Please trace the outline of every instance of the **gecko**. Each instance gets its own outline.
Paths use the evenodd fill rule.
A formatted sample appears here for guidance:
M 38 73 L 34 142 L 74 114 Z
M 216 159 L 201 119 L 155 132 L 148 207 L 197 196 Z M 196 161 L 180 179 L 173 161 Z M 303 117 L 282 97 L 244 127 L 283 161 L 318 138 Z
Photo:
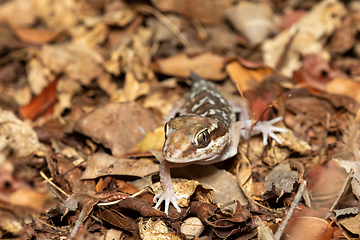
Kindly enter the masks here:
M 217 90 L 214 83 L 201 78 L 191 70 L 190 75 L 193 81 L 191 92 L 179 112 L 179 116 L 168 120 L 164 127 L 165 133 L 165 140 L 163 145 L 162 152 L 164 159 L 159 166 L 160 183 L 163 189 L 162 193 L 155 195 L 154 199 L 155 209 L 159 208 L 162 202 L 166 202 L 164 211 L 167 215 L 171 203 L 179 213 L 180 209 L 175 200 L 190 197 L 186 195 L 177 196 L 174 192 L 170 172 L 170 168 L 181 167 L 191 164 L 196 164 L 205 165 L 220 162 L 229 159 L 237 154 L 239 142 L 241 137 L 247 140 L 252 123 L 249 113 L 246 107 L 242 106 L 239 120 L 236 120 L 236 115 L 232 107 Z M 269 136 L 274 139 L 277 143 L 282 144 L 282 141 L 276 136 L 274 132 L 286 132 L 287 130 L 283 128 L 273 126 L 273 124 L 282 120 L 282 117 L 278 117 L 269 121 L 259 121 L 253 128 L 252 135 L 256 134 L 260 132 L 263 134 L 263 142 L 266 146 Z

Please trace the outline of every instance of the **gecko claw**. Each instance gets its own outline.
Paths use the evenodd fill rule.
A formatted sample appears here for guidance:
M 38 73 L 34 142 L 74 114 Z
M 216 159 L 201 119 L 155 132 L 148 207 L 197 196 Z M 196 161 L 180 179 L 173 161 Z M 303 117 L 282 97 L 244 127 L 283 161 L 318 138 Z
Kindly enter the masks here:
M 153 208 L 158 209 L 163 201 L 165 201 L 165 209 L 164 211 L 166 215 L 168 215 L 168 211 L 169 209 L 170 203 L 174 206 L 177 211 L 178 212 L 182 211 L 181 210 L 179 206 L 177 205 L 176 201 L 179 199 L 186 198 L 187 200 L 188 196 L 187 194 L 179 195 L 180 196 L 176 195 L 173 191 L 168 191 L 166 192 L 165 192 L 155 195 L 153 199 L 153 202 L 156 203 L 155 207 Z

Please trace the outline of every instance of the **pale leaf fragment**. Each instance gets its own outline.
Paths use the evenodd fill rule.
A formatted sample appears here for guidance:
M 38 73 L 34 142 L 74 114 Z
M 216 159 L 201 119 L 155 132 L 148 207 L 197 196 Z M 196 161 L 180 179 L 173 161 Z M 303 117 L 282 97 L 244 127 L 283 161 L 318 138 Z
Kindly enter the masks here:
M 81 178 L 82 179 L 92 179 L 97 178 L 102 176 L 115 175 L 133 176 L 142 177 L 155 173 L 159 170 L 158 164 L 148 159 L 131 159 L 117 158 L 107 154 L 103 153 L 96 153 L 89 156 L 87 162 L 88 160 L 88 165 Z

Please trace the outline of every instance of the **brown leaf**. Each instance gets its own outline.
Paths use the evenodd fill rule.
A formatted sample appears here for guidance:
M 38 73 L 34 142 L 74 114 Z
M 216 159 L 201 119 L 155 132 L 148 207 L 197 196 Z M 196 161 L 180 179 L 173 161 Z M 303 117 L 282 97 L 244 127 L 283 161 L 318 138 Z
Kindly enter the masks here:
M 96 215 L 101 219 L 102 219 L 111 224 L 114 226 L 127 230 L 131 232 L 135 232 L 136 230 L 136 221 L 129 218 L 123 216 L 114 211 L 112 211 L 108 209 L 103 209 L 103 210 L 98 211 Z
M 45 116 L 51 114 L 54 108 L 57 98 L 56 86 L 59 79 L 59 77 L 58 77 L 50 83 L 39 95 L 32 99 L 32 101 L 27 105 L 20 108 L 19 111 L 20 115 L 24 118 L 35 119 L 41 116 Z
M 104 153 L 96 153 L 88 157 L 88 165 L 81 178 L 84 179 L 92 179 L 97 178 L 101 176 L 114 175 L 133 176 L 142 177 L 157 172 L 159 168 L 157 164 L 150 160 L 146 159 L 122 159 L 114 157 Z
M 222 70 L 224 61 L 223 57 L 208 52 L 191 58 L 184 54 L 180 54 L 170 57 L 166 59 L 159 59 L 151 64 L 151 68 L 155 71 L 159 72 L 163 74 L 175 76 L 190 77 L 190 69 L 197 73 L 200 77 L 211 80 L 222 80 L 227 76 Z
M 218 23 L 224 21 L 223 15 L 227 7 L 230 6 L 231 1 L 222 1 L 200 0 L 190 0 L 182 1 L 170 0 L 172 1 L 166 0 L 152 0 L 151 2 L 158 8 L 162 11 L 174 11 L 178 13 L 186 15 L 196 19 L 203 23 Z
M 335 78 L 344 75 L 341 71 L 330 67 L 329 63 L 320 56 L 316 54 L 309 54 L 304 57 L 301 68 L 293 72 L 293 78 L 298 82 L 300 86 L 304 86 L 310 89 L 314 89 L 322 91 L 325 91 L 329 82 Z
M 333 230 L 329 222 L 323 219 L 312 217 L 296 217 L 291 219 L 284 232 L 285 239 L 289 239 L 306 240 L 310 239 L 317 240 L 328 240 L 332 239 Z
M 150 216 L 157 217 L 163 217 L 167 215 L 164 212 L 154 209 L 149 202 L 143 199 L 137 198 L 127 198 L 122 200 L 118 203 L 118 207 L 128 210 L 133 210 L 139 212 L 141 216 L 146 217 L 152 217 Z
M 263 81 L 265 77 L 271 74 L 274 74 L 274 70 L 268 67 L 262 66 L 258 64 L 253 63 L 239 59 L 234 59 L 226 64 L 226 71 L 229 75 L 232 81 L 239 86 L 240 90 L 244 92 L 253 88 L 255 83 L 259 83 Z
M 40 44 L 48 43 L 53 41 L 60 35 L 61 31 L 54 31 L 46 29 L 26 28 L 13 28 L 13 29 L 15 33 L 22 41 L 31 43 Z
M 155 129 L 158 125 L 152 113 L 137 103 L 131 102 L 127 103 L 110 103 L 97 108 L 91 112 L 81 117 L 77 122 L 74 128 L 77 131 L 87 136 L 91 137 L 93 141 L 100 143 L 111 150 L 113 155 L 118 156 L 123 156 L 138 142 L 143 138 L 143 132 L 147 132 Z

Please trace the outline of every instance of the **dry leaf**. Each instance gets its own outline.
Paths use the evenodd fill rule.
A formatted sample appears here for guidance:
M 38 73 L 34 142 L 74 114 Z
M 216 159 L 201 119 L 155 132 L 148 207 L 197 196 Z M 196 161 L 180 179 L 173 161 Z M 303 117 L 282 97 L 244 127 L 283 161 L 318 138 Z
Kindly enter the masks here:
M 152 0 L 151 2 L 158 8 L 162 11 L 166 12 L 171 11 L 189 16 L 193 18 L 198 20 L 203 23 L 218 23 L 224 21 L 223 15 L 227 7 L 229 7 L 231 3 L 230 1 L 223 1 L 201 0 L 188 0 L 184 1 L 168 0 Z
M 139 232 L 140 236 L 142 239 L 151 240 L 156 240 L 160 239 L 169 240 L 181 240 L 181 238 L 175 234 L 175 232 L 170 231 L 165 223 L 160 219 L 154 221 L 150 218 L 149 220 L 145 220 L 141 219 L 138 225 L 139 225 Z
M 271 8 L 265 3 L 257 3 L 244 1 L 239 3 L 233 7 L 228 8 L 226 12 L 226 17 L 235 28 L 238 31 L 244 34 L 253 46 L 260 43 L 264 40 L 270 35 L 276 33 L 276 27 L 274 15 Z
M 336 28 L 340 26 L 344 16 L 346 15 L 346 10 L 342 2 L 335 0 L 324 0 L 313 7 L 311 11 L 294 24 L 288 29 L 280 33 L 274 38 L 265 41 L 262 46 L 264 63 L 272 68 L 279 67 L 279 69 L 284 75 L 289 77 L 292 75 L 293 71 L 299 68 L 301 64 L 301 57 L 310 53 L 316 53 L 323 57 L 325 60 L 329 60 L 329 53 L 323 49 L 324 42 L 322 41 L 329 37 Z
M 51 196 L 47 193 L 41 193 L 33 189 L 21 188 L 23 189 L 19 189 L 10 195 L 9 203 L 16 205 L 34 208 L 35 209 L 40 212 L 44 212 L 46 208 L 45 208 L 47 203 L 49 202 Z
M 222 80 L 227 76 L 222 70 L 224 62 L 224 58 L 218 55 L 207 52 L 191 58 L 184 54 L 180 54 L 170 57 L 166 59 L 159 59 L 151 64 L 151 68 L 155 71 L 168 75 L 175 76 L 190 77 L 190 70 L 192 70 L 198 74 L 201 78 L 212 80 Z
M 360 83 L 351 79 L 343 77 L 341 78 L 336 78 L 327 84 L 326 88 L 327 92 L 335 94 L 344 95 L 348 96 L 354 99 L 358 102 L 360 102 Z
M 259 65 L 250 67 L 248 67 L 243 63 L 246 63 L 246 61 L 235 59 L 226 64 L 226 71 L 229 75 L 232 81 L 244 92 L 246 91 L 254 88 L 254 83 L 259 83 L 263 81 L 265 77 L 271 74 L 274 74 L 274 70 L 268 67 L 263 66 Z
M 148 159 L 120 159 L 104 153 L 96 153 L 89 156 L 87 162 L 88 160 L 88 165 L 81 178 L 82 179 L 94 179 L 103 176 L 114 175 L 133 176 L 142 177 L 158 172 L 159 169 L 159 165 Z
M 91 112 L 81 117 L 77 122 L 75 126 L 75 130 L 91 138 L 95 142 L 100 143 L 111 150 L 113 155 L 118 156 L 123 156 L 138 142 L 143 138 L 143 134 L 156 128 L 158 125 L 152 113 L 138 104 L 133 102 L 127 103 L 110 103 L 95 109 Z
M 285 229 L 284 234 L 285 239 L 289 239 L 306 240 L 310 239 L 315 240 L 328 240 L 332 239 L 333 231 L 332 227 L 329 222 L 323 219 L 312 217 L 292 217 L 289 223 Z
M 38 151 L 43 149 L 43 145 L 39 142 L 36 134 L 32 127 L 17 118 L 12 112 L 0 109 L 0 146 L 1 158 L 6 157 L 6 153 L 7 154 L 11 153 L 18 157 L 25 157 Z
M 58 37 L 61 32 L 62 31 L 50 30 L 46 29 L 26 28 L 13 28 L 13 29 L 15 33 L 22 41 L 32 43 L 38 44 L 42 44 L 51 42 L 57 37 Z
M 34 10 L 33 6 L 32 1 L 17 0 L 12 0 L 14 1 L 10 1 L 2 2 L 0 6 L 0 23 L 7 23 L 12 26 L 15 27 L 28 27 L 34 24 L 36 20 L 36 15 L 34 14 Z
M 160 126 L 153 131 L 152 132 L 148 132 L 144 138 L 138 143 L 136 143 L 132 149 L 128 152 L 128 155 L 133 155 L 138 156 L 146 154 L 149 154 L 151 150 L 159 151 L 163 150 L 162 149 L 165 138 L 164 126 Z

